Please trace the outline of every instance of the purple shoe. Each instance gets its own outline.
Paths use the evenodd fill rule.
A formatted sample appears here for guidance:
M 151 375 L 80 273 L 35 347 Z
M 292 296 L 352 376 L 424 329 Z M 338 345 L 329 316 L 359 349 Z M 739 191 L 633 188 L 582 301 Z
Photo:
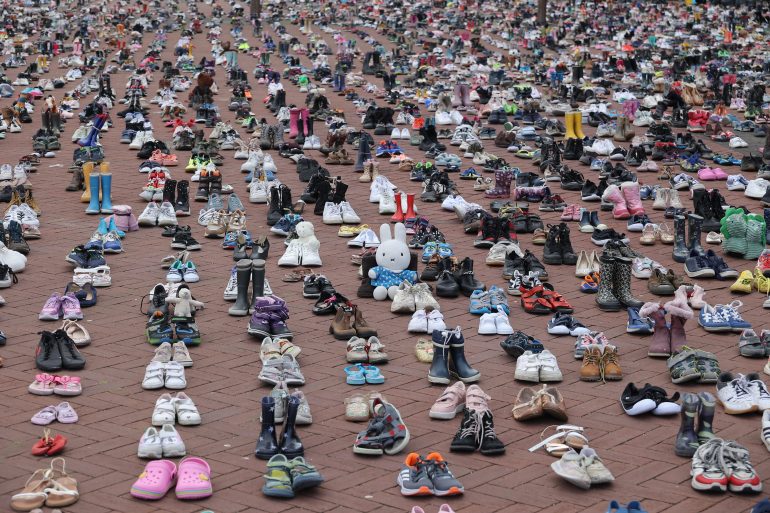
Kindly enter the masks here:
M 260 337 L 272 337 L 270 318 L 269 314 L 255 310 L 250 319 L 248 329 L 249 334 Z
M 63 314 L 63 319 L 72 320 L 80 320 L 84 318 L 81 310 L 80 303 L 74 293 L 70 292 L 61 297 L 61 307 Z
M 293 334 L 288 327 L 284 320 L 284 319 L 271 315 L 270 318 L 270 335 L 275 339 L 282 339 L 293 340 Z
M 62 307 L 62 297 L 57 293 L 53 293 L 45 303 L 39 315 L 39 320 L 59 320 Z

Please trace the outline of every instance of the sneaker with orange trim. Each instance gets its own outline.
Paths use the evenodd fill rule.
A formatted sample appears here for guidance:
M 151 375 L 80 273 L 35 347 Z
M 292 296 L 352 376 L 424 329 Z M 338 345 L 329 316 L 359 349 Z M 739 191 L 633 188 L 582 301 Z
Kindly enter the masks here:
M 599 278 L 598 273 L 594 273 L 584 276 L 584 279 L 580 286 L 580 291 L 586 293 L 597 293 L 599 285 Z
M 418 453 L 410 453 L 405 460 L 405 466 L 399 473 L 397 479 L 397 483 L 401 488 L 402 495 L 407 496 L 417 496 L 434 495 L 434 485 L 428 473 L 430 464 L 424 460 Z
M 464 486 L 457 480 L 449 469 L 447 463 L 443 458 L 440 453 L 435 452 L 428 454 L 425 461 L 429 463 L 428 470 L 428 474 L 432 482 L 435 496 L 445 496 L 460 495 L 464 493 Z

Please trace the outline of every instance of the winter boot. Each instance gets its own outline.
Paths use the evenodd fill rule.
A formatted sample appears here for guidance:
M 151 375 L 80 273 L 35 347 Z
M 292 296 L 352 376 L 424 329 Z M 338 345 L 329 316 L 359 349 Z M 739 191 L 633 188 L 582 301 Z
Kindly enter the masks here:
M 445 330 L 444 331 L 434 330 L 432 336 L 433 346 L 433 360 L 428 375 L 428 382 L 436 384 L 450 384 L 449 360 L 450 354 L 450 345 L 453 339 L 453 331 Z
M 295 423 L 300 403 L 300 399 L 294 395 L 290 395 L 287 400 L 286 415 L 286 420 L 283 431 L 281 435 L 279 446 L 279 452 L 285 455 L 289 460 L 297 457 L 303 456 L 304 452 L 304 448 L 301 441 L 296 432 L 296 427 Z
M 100 204 L 99 200 L 100 190 L 100 174 L 92 172 L 89 177 L 90 201 L 85 211 L 88 214 L 98 214 L 100 211 Z
M 555 265 L 561 265 L 563 262 L 561 248 L 559 241 L 560 230 L 559 226 L 553 226 L 549 225 L 549 229 L 547 234 L 543 252 L 543 261 L 548 264 Z
M 189 195 L 189 182 L 186 180 L 180 180 L 177 185 L 175 208 L 177 216 L 190 214 Z
M 684 263 L 689 256 L 689 251 L 686 242 L 686 221 L 684 216 L 676 216 L 674 219 L 674 235 L 673 260 L 679 263 Z
M 615 259 L 603 253 L 600 257 L 600 278 L 598 290 L 595 300 L 600 309 L 604 311 L 619 311 L 622 305 L 613 293 L 614 271 L 615 267 L 614 262 Z
M 469 365 L 465 357 L 464 348 L 464 338 L 459 329 L 450 332 L 452 337 L 450 341 L 450 347 L 449 352 L 451 363 L 450 369 L 450 374 L 464 383 L 473 383 L 479 381 L 480 377 L 480 372 Z
M 633 307 L 638 308 L 643 306 L 644 302 L 634 297 L 631 291 L 631 260 L 623 258 L 616 258 L 614 264 L 612 286 L 613 294 L 620 302 L 624 307 Z
M 559 250 L 561 254 L 562 263 L 566 265 L 575 265 L 577 262 L 577 256 L 574 251 L 571 244 L 569 232 L 570 232 L 569 228 L 566 223 L 562 222 L 559 226 L 559 237 L 558 235 Z
M 680 428 L 675 439 L 675 452 L 678 456 L 690 458 L 694 455 L 699 446 L 698 436 L 695 431 L 695 424 L 701 404 L 698 395 L 690 393 L 685 393 L 682 399 Z
M 101 203 L 100 212 L 103 214 L 112 214 L 113 210 L 111 196 L 111 192 L 112 174 L 108 172 L 104 173 L 105 167 L 109 172 L 109 164 L 104 162 L 101 164 L 102 172 L 100 173 L 101 197 Z
M 299 120 L 301 111 L 295 108 L 290 109 L 289 132 L 289 138 L 294 139 L 298 136 L 298 121 Z
M 256 457 L 263 460 L 268 460 L 273 456 L 280 452 L 277 440 L 275 426 L 275 398 L 268 396 L 262 398 L 261 402 L 262 406 L 262 425 L 255 452 Z
M 670 331 L 666 323 L 665 312 L 659 303 L 653 303 L 649 302 L 644 304 L 638 313 L 642 318 L 647 317 L 653 321 L 654 325 L 654 330 L 648 351 L 648 357 L 663 357 L 668 358 L 671 354 L 671 348 Z
M 688 214 L 687 218 L 688 220 L 688 242 L 687 246 L 690 251 L 696 251 L 700 254 L 706 253 L 700 243 L 702 225 L 704 220 L 701 216 L 694 214 Z
M 251 303 L 249 301 L 248 290 L 251 279 L 252 263 L 251 259 L 241 259 L 236 264 L 237 295 L 236 302 L 228 309 L 228 314 L 232 316 L 244 316 L 248 315 Z
M 627 209 L 631 215 L 640 215 L 646 213 L 640 197 L 640 185 L 636 182 L 625 182 L 621 184 L 621 191 L 626 202 Z
M 458 273 L 455 277 L 457 281 L 461 291 L 466 297 L 470 297 L 474 290 L 486 290 L 485 284 L 477 280 L 474 275 L 473 268 L 473 261 L 470 257 L 466 257 L 459 265 Z
M 687 339 L 684 327 L 687 320 L 693 318 L 693 310 L 688 306 L 686 286 L 680 286 L 675 293 L 675 298 L 664 305 L 666 311 L 671 315 L 670 331 L 671 349 L 673 355 L 681 351 L 683 347 L 687 345 Z
M 94 162 L 88 161 L 83 163 L 82 167 L 83 179 L 85 186 L 85 190 L 81 196 L 80 201 L 84 203 L 89 203 L 91 199 L 91 187 L 90 176 L 94 169 Z
M 621 220 L 629 219 L 631 215 L 627 206 L 625 198 L 620 188 L 617 185 L 613 184 L 608 186 L 604 193 L 602 195 L 602 200 L 613 204 L 613 218 Z M 637 198 L 638 196 L 638 187 L 637 189 Z

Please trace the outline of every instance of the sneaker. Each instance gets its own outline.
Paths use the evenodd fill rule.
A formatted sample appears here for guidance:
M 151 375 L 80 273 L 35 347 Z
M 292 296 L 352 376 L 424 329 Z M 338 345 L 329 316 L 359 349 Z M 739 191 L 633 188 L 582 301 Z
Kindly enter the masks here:
M 716 385 L 717 391 L 717 397 L 724 407 L 725 413 L 732 414 L 742 414 L 757 411 L 758 406 L 755 402 L 746 380 L 742 376 L 734 377 L 731 373 L 725 372 L 720 375 Z
M 460 495 L 464 493 L 464 487 L 455 477 L 449 469 L 447 463 L 439 453 L 434 452 L 427 455 L 425 462 L 429 463 L 428 474 L 433 484 L 434 494 L 438 497 Z
M 719 491 L 724 492 L 727 490 L 728 478 L 720 463 L 720 458 L 723 440 L 714 438 L 699 446 L 692 458 L 691 471 L 692 478 L 691 483 L 692 488 L 699 491 Z
M 765 383 L 760 378 L 759 373 L 749 373 L 744 378 L 748 388 L 752 395 L 753 401 L 756 405 L 758 410 L 762 411 L 770 409 L 770 394 Z
M 721 457 L 724 463 L 724 471 L 728 477 L 728 487 L 729 491 L 736 493 L 744 492 L 757 493 L 761 491 L 763 487 L 762 481 L 751 464 L 749 457 L 749 452 L 746 448 L 734 441 L 722 441 Z
M 572 449 L 562 455 L 561 459 L 551 464 L 551 468 L 557 475 L 570 483 L 583 489 L 589 489 L 591 484 L 591 479 L 584 465 L 582 456 Z
M 399 473 L 397 479 L 397 483 L 401 488 L 402 495 L 409 496 L 434 495 L 434 488 L 433 483 L 428 473 L 429 463 L 422 459 L 420 455 L 416 453 L 410 453 L 405 460 L 405 466 Z
M 563 377 L 562 373 L 559 369 L 557 359 L 551 352 L 546 349 L 536 355 L 535 354 L 539 367 L 539 382 L 545 383 L 548 382 L 557 382 L 562 381 Z

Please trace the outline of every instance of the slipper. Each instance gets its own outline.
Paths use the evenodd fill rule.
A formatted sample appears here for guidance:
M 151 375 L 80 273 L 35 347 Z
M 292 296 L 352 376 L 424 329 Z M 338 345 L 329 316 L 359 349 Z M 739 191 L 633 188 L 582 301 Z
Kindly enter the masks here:
M 47 425 L 52 423 L 57 417 L 57 412 L 56 407 L 52 406 L 47 406 L 39 411 L 32 417 L 31 422 L 36 425 Z
M 363 368 L 359 365 L 354 365 L 345 368 L 344 370 L 347 376 L 346 379 L 347 384 L 354 385 L 364 385 L 367 381 L 364 375 Z
M 131 488 L 130 493 L 134 498 L 149 500 L 158 500 L 165 496 L 168 491 L 173 485 L 177 472 L 177 467 L 171 460 L 159 460 L 150 462 L 146 465 L 145 469 Z
M 79 418 L 77 414 L 68 402 L 63 402 L 56 406 L 56 418 L 60 423 L 69 424 L 76 423 Z
M 180 462 L 178 472 L 178 477 L 175 492 L 178 499 L 183 500 L 191 500 L 205 498 L 211 496 L 213 492 L 210 476 L 210 467 L 203 459 L 195 457 L 187 457 Z
M 361 364 L 365 378 L 366 383 L 371 384 L 380 384 L 384 383 L 385 379 L 377 366 L 366 364 Z

